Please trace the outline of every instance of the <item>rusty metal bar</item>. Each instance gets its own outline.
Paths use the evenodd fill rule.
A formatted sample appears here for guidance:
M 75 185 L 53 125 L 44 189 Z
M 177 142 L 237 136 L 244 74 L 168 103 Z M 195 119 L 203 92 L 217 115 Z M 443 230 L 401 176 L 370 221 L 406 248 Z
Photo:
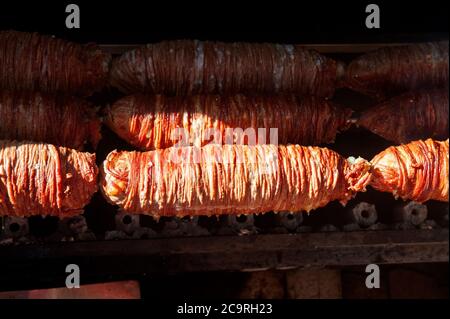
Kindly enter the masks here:
M 370 263 L 389 264 L 436 262 L 448 262 L 448 229 L 422 230 L 417 229 L 405 231 L 377 231 L 335 232 L 242 236 L 228 236 L 177 238 L 163 238 L 143 240 L 130 240 L 95 242 L 50 243 L 45 245 L 13 246 L 0 247 L 0 273 L 7 271 L 2 268 L 10 269 L 11 263 L 29 261 L 32 265 L 49 260 L 69 259 L 73 262 L 89 260 L 107 260 L 122 259 L 134 266 L 127 270 L 122 262 L 104 262 L 104 268 L 99 270 L 103 273 L 127 271 L 138 272 L 178 272 L 195 271 L 238 270 L 252 268 L 280 268 L 313 265 L 325 266 L 362 265 Z

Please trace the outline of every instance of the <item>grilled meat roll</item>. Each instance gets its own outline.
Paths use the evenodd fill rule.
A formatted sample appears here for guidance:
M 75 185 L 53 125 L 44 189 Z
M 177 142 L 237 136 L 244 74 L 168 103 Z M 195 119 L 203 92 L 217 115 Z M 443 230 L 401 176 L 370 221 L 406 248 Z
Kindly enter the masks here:
M 441 87 L 448 88 L 449 72 L 449 64 L 448 41 L 434 42 L 381 48 L 365 54 L 351 62 L 347 68 L 345 77 L 342 84 L 356 91 L 381 99 L 389 96 L 393 96 L 403 92 L 424 88 Z
M 390 147 L 373 158 L 371 162 L 373 166 L 370 185 L 374 188 L 380 191 L 393 193 L 394 196 L 419 202 L 424 202 L 428 200 L 435 200 L 448 202 L 449 178 L 449 140 L 443 141 L 436 141 L 431 139 L 414 141 L 408 144 Z
M 394 142 L 398 144 L 426 138 L 445 139 L 449 137 L 449 128 L 448 121 L 449 113 L 448 90 L 431 89 L 433 90 L 422 90 L 408 93 L 392 98 L 363 112 L 357 123 L 361 126 L 386 139 Z
M 370 166 L 368 162 L 360 158 L 351 162 L 329 149 L 316 147 L 261 145 L 252 146 L 242 145 L 209 145 L 202 147 L 176 147 L 146 152 L 111 152 L 103 163 L 102 170 L 101 190 L 108 201 L 119 206 L 125 212 L 149 214 L 155 217 L 166 216 L 181 216 L 260 213 L 271 211 L 309 211 L 321 207 L 334 200 L 339 200 L 343 205 L 359 191 L 363 191 L 370 178 Z
M 72 97 L 51 95 L 38 93 L 14 93 L 6 91 L 0 91 L 0 139 L 19 140 L 23 140 L 48 143 L 72 148 L 81 150 L 87 141 L 95 148 L 100 138 L 100 121 L 96 114 L 95 110 L 91 104 L 84 100 Z
M 82 45 L 35 33 L 29 33 L 13 31 L 0 31 L 0 88 L 19 91 L 63 92 L 69 94 L 88 96 L 102 88 L 107 82 L 111 56 L 103 52 L 94 44 Z
M 71 149 L 45 144 L 23 142 L 23 143 L 0 140 L 0 215 L 18 216 L 49 215 L 65 217 L 81 214 L 83 209 L 97 189 L 97 176 L 98 170 L 95 163 L 95 155 L 76 151 Z
M 183 95 L 200 94 L 242 93 L 261 92 L 267 93 L 290 92 L 303 95 L 312 95 L 329 97 L 333 95 L 337 80 L 344 72 L 343 65 L 323 56 L 317 52 L 305 49 L 297 45 L 285 45 L 273 44 L 204 42 L 198 41 L 180 40 L 178 41 L 166 41 L 154 44 L 149 44 L 140 48 L 127 52 L 113 62 L 111 73 L 111 84 L 126 93 L 143 92 Z
M 137 94 L 125 97 L 116 102 L 106 112 L 105 123 L 117 134 L 126 141 L 143 150 L 147 150 L 171 147 L 175 145 L 187 146 L 191 145 L 202 146 L 209 143 L 224 144 L 277 144 L 298 143 L 304 145 L 315 145 L 329 142 L 333 142 L 338 131 L 346 129 L 349 125 L 349 121 L 352 111 L 348 109 L 341 109 L 325 99 L 312 97 L 304 98 L 293 96 L 254 96 L 234 95 L 230 96 L 208 95 L 202 95 L 185 97 L 151 96 Z

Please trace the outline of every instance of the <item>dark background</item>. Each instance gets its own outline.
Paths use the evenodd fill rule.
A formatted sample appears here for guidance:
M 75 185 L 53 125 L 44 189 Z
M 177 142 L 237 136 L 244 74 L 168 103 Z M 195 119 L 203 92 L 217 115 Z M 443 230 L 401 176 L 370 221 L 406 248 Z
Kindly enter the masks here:
M 448 36 L 448 12 L 444 1 L 277 1 L 213 1 L 203 2 L 195 1 L 165 2 L 149 1 L 91 1 L 74 0 L 70 1 L 2 1 L 0 5 L 0 29 L 14 29 L 24 31 L 34 31 L 51 34 L 76 41 L 85 42 L 94 41 L 100 43 L 142 43 L 159 41 L 165 39 L 196 38 L 203 40 L 288 42 L 303 43 L 328 43 L 375 42 L 431 40 Z M 379 4 L 381 14 L 381 29 L 366 29 L 365 24 L 365 7 L 371 3 Z M 80 6 L 81 29 L 65 29 L 65 6 L 70 3 L 74 3 Z

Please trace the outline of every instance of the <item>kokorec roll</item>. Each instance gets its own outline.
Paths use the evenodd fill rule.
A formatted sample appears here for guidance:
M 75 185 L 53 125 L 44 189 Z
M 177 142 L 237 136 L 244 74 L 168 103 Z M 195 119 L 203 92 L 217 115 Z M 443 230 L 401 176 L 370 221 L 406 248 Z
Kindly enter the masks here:
M 82 45 L 35 33 L 29 33 L 13 31 L 0 31 L 0 88 L 18 91 L 62 92 L 75 95 L 88 96 L 102 88 L 107 82 L 111 56 L 103 52 L 94 44 Z
M 73 97 L 52 95 L 37 93 L 14 93 L 6 91 L 0 91 L 0 139 L 19 140 L 42 142 L 68 147 L 81 150 L 87 142 L 95 148 L 100 138 L 100 120 L 97 116 L 95 108 L 91 104 L 84 100 Z
M 448 202 L 449 178 L 449 140 L 443 141 L 436 141 L 431 139 L 414 141 L 408 144 L 390 147 L 373 158 L 371 162 L 373 166 L 370 185 L 380 191 L 392 193 L 395 197 L 399 197 L 405 200 L 413 200 L 419 202 L 424 202 L 430 200 L 435 200 Z
M 155 217 L 166 216 L 181 216 L 260 213 L 271 211 L 308 211 L 325 205 L 331 201 L 339 200 L 343 205 L 359 191 L 363 191 L 370 178 L 369 163 L 362 158 L 347 160 L 329 149 L 316 147 L 261 145 L 252 146 L 240 145 L 208 145 L 201 148 L 195 147 L 176 147 L 146 152 L 120 152 L 114 151 L 108 155 L 102 166 L 103 175 L 101 182 L 102 191 L 108 201 L 119 206 L 124 211 L 132 213 L 144 213 Z
M 347 68 L 345 77 L 343 81 L 343 85 L 359 92 L 373 96 L 380 99 L 397 95 L 404 92 L 424 88 L 434 88 L 439 87 L 448 88 L 449 72 L 449 62 L 448 41 L 439 42 L 421 43 L 409 45 L 386 47 L 367 53 L 352 61 Z
M 143 150 L 166 148 L 174 145 L 183 146 L 202 146 L 209 143 L 224 144 L 278 144 L 297 143 L 303 145 L 316 145 L 324 143 L 333 142 L 338 132 L 347 129 L 352 110 L 341 108 L 322 98 L 306 97 L 300 97 L 289 95 L 267 96 L 255 96 L 233 95 L 224 96 L 214 95 L 202 95 L 183 97 L 172 97 L 157 95 L 144 95 L 138 94 L 125 97 L 117 101 L 106 111 L 105 122 L 116 134 L 133 145 Z
M 97 178 L 98 170 L 95 163 L 95 155 L 61 147 L 56 147 L 50 144 L 45 144 L 22 142 L 22 143 L 0 140 L 0 215 L 16 216 L 49 215 L 61 217 L 66 217 L 81 214 L 83 209 L 97 189 Z
M 361 126 L 386 139 L 398 143 L 407 143 L 418 139 L 431 138 L 443 140 L 449 137 L 449 126 L 448 124 L 449 112 L 448 90 L 436 89 L 431 89 L 406 93 L 388 100 L 363 112 L 357 123 Z
M 329 97 L 333 95 L 337 81 L 344 73 L 343 65 L 314 51 L 308 50 L 296 45 L 281 45 L 277 44 L 204 42 L 198 41 L 178 40 L 180 41 L 166 41 L 154 44 L 149 44 L 140 48 L 127 52 L 114 62 L 111 71 L 111 84 L 126 93 L 145 92 L 182 95 L 199 94 L 245 93 L 258 92 L 270 93 L 289 92 L 297 94 Z

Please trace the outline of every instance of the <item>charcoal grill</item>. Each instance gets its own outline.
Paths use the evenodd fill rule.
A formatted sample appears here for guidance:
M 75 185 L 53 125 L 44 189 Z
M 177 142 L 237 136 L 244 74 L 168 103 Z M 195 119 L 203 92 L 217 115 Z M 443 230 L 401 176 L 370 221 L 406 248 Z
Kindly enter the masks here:
M 204 271 L 250 271 L 270 269 L 284 269 L 312 266 L 340 266 L 376 264 L 396 264 L 448 262 L 448 203 L 429 202 L 424 205 L 396 201 L 392 196 L 369 189 L 366 193 L 360 193 L 345 208 L 335 202 L 308 214 L 297 215 L 287 212 L 269 213 L 261 215 L 181 218 L 162 218 L 157 221 L 148 216 L 123 214 L 108 204 L 98 192 L 86 208 L 84 215 L 62 220 L 52 217 L 11 218 L 3 216 L 0 234 L 0 290 L 26 288 L 34 282 L 42 281 L 63 283 L 65 264 L 74 263 L 79 265 L 87 281 L 150 274 L 161 274 Z M 391 144 L 364 129 L 353 128 L 338 135 L 335 143 L 326 146 L 345 156 L 360 156 L 368 159 Z M 379 47 L 398 43 L 342 44 L 304 45 L 344 61 L 348 61 L 356 55 Z M 104 126 L 102 140 L 97 151 L 98 165 L 112 149 L 131 150 L 129 146 Z M 359 111 L 374 104 L 368 98 L 347 90 L 337 90 L 335 100 Z M 103 104 L 110 103 L 120 96 L 118 92 L 110 89 L 92 97 L 92 101 Z M 103 49 L 115 55 L 136 47 L 136 45 L 102 45 Z

